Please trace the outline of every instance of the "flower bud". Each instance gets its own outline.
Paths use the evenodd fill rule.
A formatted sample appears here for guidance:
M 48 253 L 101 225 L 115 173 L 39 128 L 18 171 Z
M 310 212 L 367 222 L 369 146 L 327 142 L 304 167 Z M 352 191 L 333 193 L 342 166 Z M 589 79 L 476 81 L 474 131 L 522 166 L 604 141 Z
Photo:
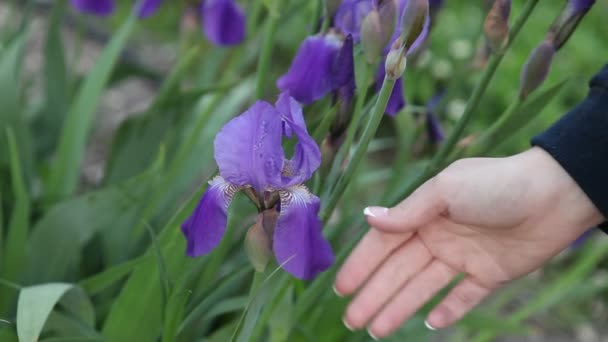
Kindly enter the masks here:
M 397 5 L 395 0 L 378 1 L 378 7 L 369 12 L 363 21 L 361 27 L 361 40 L 362 48 L 366 57 L 367 62 L 371 64 L 381 55 L 384 49 L 389 43 L 395 29 L 397 18 Z
M 496 0 L 494 3 L 487 16 L 484 23 L 484 34 L 489 45 L 495 53 L 500 52 L 507 45 L 509 38 L 509 25 L 508 21 L 511 7 L 511 0 Z
M 271 242 L 269 236 L 263 226 L 263 214 L 259 214 L 255 224 L 251 226 L 246 235 L 245 242 L 245 249 L 248 257 L 252 265 L 257 272 L 263 272 L 272 256 Z
M 391 49 L 386 58 L 385 67 L 386 73 L 386 77 L 392 80 L 396 80 L 400 78 L 403 74 L 405 70 L 407 62 L 407 58 L 401 49 Z
M 533 50 L 523 68 L 520 80 L 520 99 L 524 100 L 531 93 L 541 85 L 547 76 L 549 72 L 553 56 L 555 52 L 555 47 L 552 40 L 548 39 L 541 43 L 538 47 Z
M 401 34 L 400 38 L 406 53 L 414 50 L 419 45 L 426 35 L 429 23 L 429 4 L 428 0 L 409 0 L 404 8 L 401 20 Z
M 560 15 L 552 25 L 549 33 L 555 35 L 554 40 L 554 44 L 556 51 L 560 49 L 565 44 L 576 29 L 578 25 L 596 1 L 594 0 L 570 0 Z

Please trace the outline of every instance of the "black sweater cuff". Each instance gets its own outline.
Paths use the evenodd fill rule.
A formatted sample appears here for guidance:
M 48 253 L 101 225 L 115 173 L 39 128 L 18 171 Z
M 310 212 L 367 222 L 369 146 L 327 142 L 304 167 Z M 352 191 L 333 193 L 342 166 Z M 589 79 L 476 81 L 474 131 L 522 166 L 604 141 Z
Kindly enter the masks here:
M 570 175 L 582 189 L 604 216 L 608 219 L 608 64 L 590 81 L 590 90 L 587 98 L 546 131 L 533 138 L 532 144 L 541 147 L 550 154 Z M 608 226 L 605 222 L 601 227 L 608 233 Z

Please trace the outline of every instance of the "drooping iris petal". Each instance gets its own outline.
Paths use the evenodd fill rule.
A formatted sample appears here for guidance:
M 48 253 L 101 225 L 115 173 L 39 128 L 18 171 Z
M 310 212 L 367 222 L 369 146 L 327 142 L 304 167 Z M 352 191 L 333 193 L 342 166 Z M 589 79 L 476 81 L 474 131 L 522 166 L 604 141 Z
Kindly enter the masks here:
M 182 231 L 187 240 L 187 255 L 193 257 L 208 253 L 218 245 L 224 234 L 227 221 L 227 209 L 238 187 L 228 183 L 221 177 L 216 177 L 209 182 L 209 186 L 192 214 L 182 225 Z
M 354 54 L 354 42 L 352 36 L 348 34 L 334 62 L 332 73 L 332 78 L 333 88 L 337 90 L 338 96 L 342 101 L 350 101 L 354 95 L 356 87 L 355 77 Z
M 334 256 L 329 242 L 323 238 L 321 230 L 321 221 L 318 217 L 320 202 L 317 197 L 309 193 L 305 187 L 297 186 L 280 192 L 281 198 L 280 214 L 275 229 L 273 241 L 273 249 L 278 263 L 288 272 L 298 278 L 308 280 L 313 278 L 319 273 L 327 269 L 334 261 Z
M 239 44 L 245 38 L 246 22 L 246 17 L 242 9 L 232 0 L 206 0 L 201 2 L 201 15 L 203 19 L 203 29 L 208 39 L 215 44 L 222 46 L 229 46 Z
M 139 18 L 146 18 L 156 13 L 156 12 L 159 8 L 162 0 L 140 0 L 138 4 L 139 7 L 137 9 L 137 14 Z
M 99 16 L 107 16 L 113 13 L 115 6 L 114 0 L 70 0 L 73 7 L 79 11 L 88 14 Z
M 385 113 L 393 116 L 400 112 L 406 105 L 406 101 L 403 95 L 403 78 L 398 78 L 396 82 L 392 92 L 389 98 Z M 379 91 L 383 83 L 385 75 L 385 68 L 384 63 L 380 63 L 380 66 L 376 78 L 376 90 Z
M 334 61 L 342 44 L 341 40 L 336 36 L 332 34 L 324 35 L 320 35 L 312 36 L 305 39 L 299 48 L 297 53 L 287 73 L 280 77 L 277 82 L 277 87 L 282 91 L 287 91 L 298 101 L 304 104 L 309 104 L 321 98 L 327 94 L 332 90 L 332 70 Z
M 289 127 L 289 131 L 296 135 L 297 142 L 294 148 L 294 154 L 291 159 L 285 161 L 282 174 L 282 179 L 280 187 L 290 187 L 297 184 L 300 184 L 311 178 L 312 174 L 320 166 L 321 160 L 321 155 L 319 147 L 314 140 L 309 134 L 303 116 L 301 107 L 297 101 L 290 97 L 288 93 L 282 93 L 279 98 L 276 104 L 276 109 L 280 112 L 286 127 Z
M 336 13 L 334 20 L 334 25 L 345 35 L 351 34 L 355 42 L 359 42 L 360 38 L 361 25 L 364 19 L 372 9 L 373 5 L 371 0 L 344 0 Z
M 281 144 L 282 134 L 282 123 L 281 116 L 273 106 L 265 102 L 258 101 L 245 112 L 227 123 L 216 136 L 214 143 L 215 159 L 218 165 L 220 175 L 229 182 L 237 186 L 243 186 L 250 185 L 261 195 L 269 186 L 281 183 L 281 173 L 283 168 L 284 154 Z

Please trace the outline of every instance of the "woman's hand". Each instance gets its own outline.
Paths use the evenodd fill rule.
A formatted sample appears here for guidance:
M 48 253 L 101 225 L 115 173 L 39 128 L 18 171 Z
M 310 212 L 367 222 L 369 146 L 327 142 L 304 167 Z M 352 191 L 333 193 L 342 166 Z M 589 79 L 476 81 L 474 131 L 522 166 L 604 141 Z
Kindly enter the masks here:
M 427 325 L 434 328 L 444 328 L 457 321 L 501 285 L 535 270 L 566 247 L 587 229 L 602 222 L 602 216 L 574 181 L 549 154 L 538 147 L 512 157 L 498 159 L 480 158 L 459 160 L 443 171 L 394 208 L 369 207 L 365 211 L 371 228 L 349 257 L 337 275 L 335 290 L 342 295 L 356 294 L 345 312 L 344 322 L 351 330 L 366 327 L 373 337 L 381 338 L 389 335 L 459 274 L 464 272 L 465 276 L 432 311 L 427 318 Z

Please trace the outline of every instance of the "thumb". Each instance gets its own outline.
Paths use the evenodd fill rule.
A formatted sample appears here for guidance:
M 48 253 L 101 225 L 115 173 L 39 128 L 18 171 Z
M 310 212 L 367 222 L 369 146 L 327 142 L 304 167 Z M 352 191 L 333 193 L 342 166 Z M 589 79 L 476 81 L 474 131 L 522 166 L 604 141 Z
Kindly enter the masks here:
M 433 220 L 447 210 L 447 204 L 442 198 L 440 189 L 438 185 L 437 178 L 432 178 L 426 182 L 413 193 L 396 206 L 391 208 L 380 207 L 374 206 L 365 208 L 364 213 L 370 226 L 387 233 L 403 233 L 413 231 L 425 225 Z

